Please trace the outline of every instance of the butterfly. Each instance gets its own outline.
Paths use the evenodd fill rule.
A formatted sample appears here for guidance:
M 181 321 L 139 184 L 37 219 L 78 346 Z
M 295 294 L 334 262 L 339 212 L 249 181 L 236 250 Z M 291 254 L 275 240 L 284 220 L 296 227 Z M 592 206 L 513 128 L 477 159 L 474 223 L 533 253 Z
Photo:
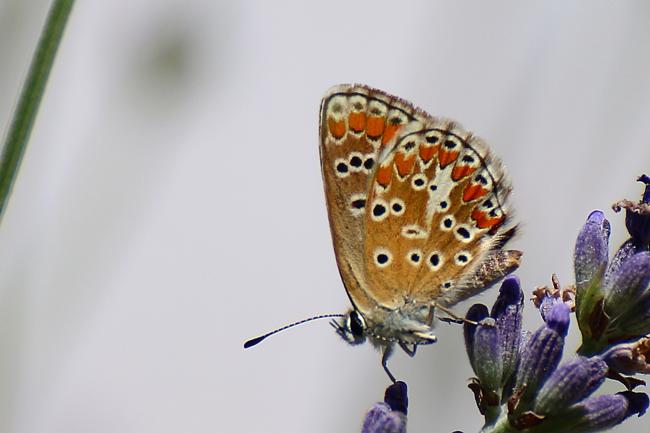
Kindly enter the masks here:
M 410 356 L 415 356 L 417 347 L 436 342 L 433 330 L 436 308 L 448 315 L 441 320 L 462 321 L 448 308 L 484 290 L 519 267 L 522 252 L 503 248 L 517 232 L 508 203 L 511 187 L 501 163 L 482 140 L 453 121 L 435 117 L 399 98 L 364 85 L 335 85 L 323 98 L 320 111 L 320 159 L 330 226 L 338 268 L 352 307 L 346 314 L 327 314 L 295 322 L 245 342 L 244 348 L 252 347 L 271 335 L 312 320 L 337 317 L 331 323 L 341 337 L 354 346 L 368 340 L 382 351 L 382 366 L 391 380 L 396 381 L 386 362 L 397 344 Z
M 320 112 L 320 159 L 329 220 L 338 269 L 352 306 L 349 312 L 331 323 L 339 335 L 350 344 L 356 345 L 368 340 L 383 351 L 382 364 L 390 379 L 396 381 L 386 364 L 396 344 L 411 356 L 415 355 L 417 346 L 436 342 L 433 327 L 436 309 L 456 318 L 448 308 L 484 290 L 516 269 L 520 262 L 522 252 L 503 248 L 516 232 L 508 203 L 511 187 L 501 163 L 491 152 L 485 142 L 453 121 L 432 116 L 404 100 L 368 86 L 343 84 L 331 88 L 322 100 Z

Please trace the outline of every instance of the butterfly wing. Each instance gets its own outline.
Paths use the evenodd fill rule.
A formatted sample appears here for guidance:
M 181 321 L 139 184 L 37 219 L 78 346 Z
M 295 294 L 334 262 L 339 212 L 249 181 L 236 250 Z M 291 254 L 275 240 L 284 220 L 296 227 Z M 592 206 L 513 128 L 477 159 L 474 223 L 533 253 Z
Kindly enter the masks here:
M 394 146 L 399 133 L 421 129 L 422 124 L 416 120 L 414 110 L 398 99 L 362 85 L 340 85 L 329 90 L 321 103 L 320 134 L 320 158 L 330 225 L 338 268 L 351 301 L 360 311 L 368 311 L 378 304 L 384 304 L 391 301 L 368 286 L 365 274 L 364 251 L 364 219 L 369 185 L 374 176 L 380 156 Z
M 502 250 L 503 246 L 514 233 L 514 227 L 508 228 L 510 213 L 507 203 L 511 188 L 500 163 L 491 153 L 482 140 L 474 136 L 452 121 L 433 118 L 425 113 L 421 117 L 427 120 L 420 130 L 404 130 L 397 134 L 395 146 L 380 160 L 369 187 L 364 227 L 366 232 L 364 248 L 365 273 L 367 282 L 376 297 L 392 299 L 394 304 L 409 299 L 421 304 L 436 303 L 449 306 L 482 290 L 518 267 L 520 252 Z

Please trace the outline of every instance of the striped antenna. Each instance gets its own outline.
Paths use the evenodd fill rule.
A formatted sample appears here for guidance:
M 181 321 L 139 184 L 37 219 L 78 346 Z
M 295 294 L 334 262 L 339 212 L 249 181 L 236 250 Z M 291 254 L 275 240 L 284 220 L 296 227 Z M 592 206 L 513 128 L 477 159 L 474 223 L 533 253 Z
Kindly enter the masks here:
M 268 337 L 272 335 L 304 323 L 315 320 L 326 318 L 344 317 L 344 314 L 328 314 L 326 315 L 322 315 L 316 316 L 298 321 L 284 326 L 280 328 L 258 337 L 250 339 L 243 344 L 245 349 L 256 345 Z

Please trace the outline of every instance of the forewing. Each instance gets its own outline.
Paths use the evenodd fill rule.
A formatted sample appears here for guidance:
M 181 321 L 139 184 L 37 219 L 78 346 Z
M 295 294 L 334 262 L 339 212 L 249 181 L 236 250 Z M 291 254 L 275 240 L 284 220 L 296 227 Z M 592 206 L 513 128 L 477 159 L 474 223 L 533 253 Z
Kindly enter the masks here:
M 351 301 L 360 311 L 367 311 L 378 304 L 387 301 L 369 288 L 365 273 L 364 254 L 364 225 L 370 181 L 374 176 L 380 155 L 394 147 L 398 134 L 422 128 L 422 124 L 415 119 L 416 112 L 408 104 L 374 89 L 359 85 L 342 85 L 331 88 L 321 103 L 320 134 L 320 149 L 321 165 L 331 231 L 339 271 Z

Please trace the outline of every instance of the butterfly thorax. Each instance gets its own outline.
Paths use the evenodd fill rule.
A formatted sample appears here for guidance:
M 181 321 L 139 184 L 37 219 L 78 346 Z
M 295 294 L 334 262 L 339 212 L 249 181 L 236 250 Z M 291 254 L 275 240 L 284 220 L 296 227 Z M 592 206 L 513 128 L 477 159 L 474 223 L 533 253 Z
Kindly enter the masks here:
M 336 327 L 339 334 L 351 344 L 361 344 L 367 337 L 374 346 L 386 346 L 394 343 L 413 344 L 428 344 L 436 340 L 432 332 L 433 310 L 431 306 L 415 302 L 407 299 L 401 307 L 392 309 L 379 306 L 363 313 L 357 310 L 351 310 Z
M 433 312 L 431 307 L 423 304 L 407 301 L 401 308 L 388 310 L 380 307 L 366 315 L 367 330 L 366 331 L 368 336 L 373 344 L 384 344 L 387 342 L 399 342 L 407 344 L 423 344 L 435 339 L 432 333 L 432 316 Z

